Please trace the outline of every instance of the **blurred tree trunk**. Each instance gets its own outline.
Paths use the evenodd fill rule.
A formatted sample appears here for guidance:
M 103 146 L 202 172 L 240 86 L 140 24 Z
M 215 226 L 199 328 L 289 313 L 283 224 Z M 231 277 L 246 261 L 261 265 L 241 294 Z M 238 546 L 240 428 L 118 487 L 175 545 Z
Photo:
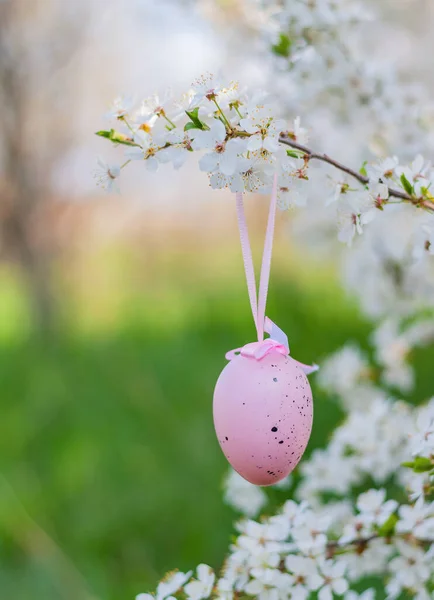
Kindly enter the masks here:
M 18 212 L 10 214 L 4 222 L 4 237 L 9 253 L 13 255 L 21 267 L 28 293 L 31 320 L 35 333 L 45 337 L 50 336 L 55 332 L 57 320 L 55 298 L 52 287 L 52 253 L 31 247 L 30 236 L 27 232 L 28 227 L 27 218 Z
M 0 189 L 1 207 L 0 216 L 2 256 L 19 264 L 26 280 L 34 327 L 39 333 L 50 334 L 55 331 L 57 319 L 55 296 L 53 292 L 52 263 L 56 253 L 52 224 L 49 217 L 49 207 L 53 200 L 52 179 L 56 164 L 68 150 L 72 139 L 73 129 L 70 119 L 65 118 L 73 105 L 75 79 L 69 66 L 82 39 L 83 17 L 76 2 L 69 12 L 68 4 L 54 0 L 1 0 L 0 5 Z

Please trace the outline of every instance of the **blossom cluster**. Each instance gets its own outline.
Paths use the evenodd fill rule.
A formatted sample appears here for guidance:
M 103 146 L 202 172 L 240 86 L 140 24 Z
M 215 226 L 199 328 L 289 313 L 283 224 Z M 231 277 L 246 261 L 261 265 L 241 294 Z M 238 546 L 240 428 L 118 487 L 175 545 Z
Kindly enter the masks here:
M 386 322 L 373 334 L 378 362 L 381 368 L 371 366 L 367 356 L 355 344 L 348 344 L 326 360 L 318 377 L 318 383 L 330 394 L 339 399 L 343 408 L 348 411 L 345 420 L 334 432 L 327 448 L 314 451 L 311 458 L 301 465 L 302 481 L 297 491 L 298 496 L 314 504 L 320 502 L 323 495 L 330 492 L 337 496 L 349 497 L 354 489 L 374 480 L 378 486 L 392 482 L 406 490 L 412 500 L 434 492 L 434 397 L 421 407 L 415 407 L 405 402 L 395 400 L 386 387 L 390 384 L 397 388 L 413 389 L 413 373 L 408 363 L 403 362 L 411 348 L 426 341 L 425 337 L 428 332 L 417 323 L 400 336 L 390 335 L 390 323 Z M 413 470 L 399 468 L 403 464 L 414 466 Z
M 355 407 L 367 398 L 377 396 L 382 391 L 373 384 L 381 384 L 383 388 L 397 389 L 403 392 L 412 392 L 415 382 L 415 373 L 410 361 L 411 353 L 415 348 L 427 345 L 434 340 L 434 324 L 432 319 L 419 319 L 405 327 L 400 327 L 400 320 L 396 317 L 390 317 L 382 321 L 371 335 L 376 365 L 371 365 L 368 356 L 354 343 L 348 343 L 325 360 L 319 376 L 319 381 L 323 388 L 338 397 L 343 407 L 348 410 Z
M 301 239 L 316 248 L 334 240 L 337 221 L 339 238 L 350 245 L 357 235 L 357 243 L 342 256 L 343 282 L 350 292 L 355 292 L 367 313 L 375 317 L 394 314 L 407 316 L 422 307 L 431 306 L 434 290 L 433 217 L 405 207 L 390 192 L 390 188 L 416 196 L 420 191 L 430 201 L 432 184 L 431 167 L 419 154 L 431 155 L 434 145 L 434 107 L 429 91 L 423 83 L 414 81 L 413 72 L 405 73 L 394 52 L 385 52 L 378 61 L 378 49 L 372 56 L 366 50 L 371 28 L 377 42 L 392 37 L 399 45 L 400 35 L 407 40 L 411 34 L 407 29 L 402 32 L 375 13 L 377 6 L 358 0 L 281 1 L 277 0 L 239 0 L 244 18 L 265 42 L 273 58 L 269 75 L 270 87 L 278 98 L 280 110 L 290 114 L 302 107 L 312 129 L 316 147 L 323 147 L 328 153 L 349 154 L 361 162 L 369 155 L 388 156 L 373 167 L 363 166 L 359 172 L 367 177 L 372 196 L 352 176 L 334 177 L 330 208 L 324 206 L 324 177 L 310 177 L 308 211 L 296 215 Z M 395 154 L 399 154 L 403 164 L 399 165 Z M 379 211 L 372 210 L 373 200 Z
M 231 191 L 270 192 L 274 172 L 278 170 L 280 181 L 279 200 L 284 203 L 295 178 L 305 179 L 304 162 L 288 156 L 278 139 L 285 134 L 304 143 L 307 139 L 306 132 L 300 125 L 299 119 L 295 119 L 290 129 L 284 120 L 276 118 L 271 107 L 262 93 L 249 98 L 235 82 L 224 86 L 214 75 L 208 74 L 195 81 L 179 101 L 174 101 L 170 93 L 161 96 L 155 95 L 142 101 L 137 108 L 131 99 L 121 98 L 116 99 L 108 115 L 118 128 L 97 133 L 125 147 L 125 161 L 143 160 L 149 170 L 154 171 L 163 163 L 171 163 L 177 170 L 184 164 L 191 152 L 200 153 L 199 169 L 208 174 L 211 186 L 218 189 L 228 187 Z M 121 170 L 118 166 L 104 166 L 100 183 L 108 182 L 111 188 Z
M 287 501 L 279 513 L 262 521 L 244 520 L 237 524 L 238 536 L 231 548 L 219 580 L 207 565 L 199 565 L 194 579 L 191 572 L 170 574 L 158 586 L 155 598 L 161 600 L 181 594 L 189 600 L 199 600 L 211 597 L 226 600 L 243 595 L 264 600 L 276 600 L 293 598 L 305 600 L 315 594 L 321 600 L 331 600 L 336 596 L 354 600 L 360 597 L 349 587 L 369 576 L 385 580 L 388 598 L 396 599 L 404 592 L 419 600 L 428 600 L 434 585 L 432 565 L 434 554 L 434 502 L 428 503 L 420 499 L 414 504 L 402 504 L 387 498 L 385 489 L 372 489 L 359 495 L 353 507 L 349 502 L 340 502 L 333 511 L 326 508 L 312 510 L 306 502 Z M 375 598 L 374 589 L 368 589 L 361 596 L 365 600 Z M 153 600 L 151 594 L 139 594 L 135 600 Z
M 334 129 L 343 129 L 342 121 L 349 121 L 347 135 L 356 122 L 364 122 L 361 145 L 383 153 L 400 145 L 407 158 L 422 148 L 428 152 L 433 149 L 434 139 L 430 131 L 434 121 L 434 111 L 429 92 L 424 86 L 413 82 L 401 74 L 398 63 L 391 52 L 387 60 L 379 60 L 376 52 L 371 58 L 365 49 L 369 29 L 378 19 L 374 6 L 360 0 L 322 0 L 313 2 L 309 0 L 240 0 L 243 17 L 265 42 L 272 56 L 270 79 L 289 111 L 302 104 L 308 113 L 323 112 L 325 107 Z M 386 39 L 389 32 L 387 23 L 382 22 L 382 34 Z M 396 38 L 396 24 L 393 31 Z
M 331 493 L 337 496 L 347 497 L 356 489 L 366 485 L 368 481 L 373 481 L 378 485 L 393 482 L 409 492 L 412 498 L 416 498 L 422 494 L 427 477 L 433 477 L 430 469 L 422 477 L 399 467 L 413 455 L 415 460 L 426 459 L 430 466 L 434 452 L 434 437 L 433 430 L 434 408 L 434 398 L 423 408 L 413 409 L 410 405 L 385 398 L 379 395 L 370 399 L 368 393 L 364 399 L 367 403 L 352 410 L 341 426 L 336 429 L 327 448 L 314 451 L 310 459 L 302 464 L 300 469 L 303 479 L 297 490 L 298 497 L 308 499 L 313 504 L 320 501 L 324 494 Z M 415 449 L 415 440 L 419 440 L 420 445 L 419 449 Z M 422 446 L 422 438 L 427 442 Z
M 346 155 L 349 150 L 355 164 L 370 155 L 390 157 L 378 162 L 375 169 L 364 168 L 372 195 L 352 177 L 334 177 L 332 192 L 324 203 L 325 177 L 309 176 L 309 185 L 295 187 L 301 194 L 301 205 L 308 201 L 308 209 L 296 215 L 301 239 L 318 250 L 320 239 L 322 253 L 327 240 L 335 238 L 337 222 L 339 238 L 350 245 L 356 236 L 358 243 L 342 256 L 343 281 L 347 288 L 358 295 L 365 310 L 375 317 L 398 312 L 407 314 L 431 301 L 434 292 L 433 217 L 399 203 L 403 200 L 392 196 L 384 185 L 408 194 L 414 201 L 422 187 L 425 200 L 431 201 L 432 174 L 430 166 L 418 154 L 430 155 L 434 147 L 434 106 L 428 90 L 422 83 L 413 81 L 413 73 L 401 73 L 402 65 L 392 52 L 383 53 L 380 62 L 377 51 L 371 57 L 366 49 L 371 29 L 378 28 L 376 41 L 393 37 L 399 45 L 401 31 L 375 13 L 377 8 L 360 0 L 290 0 L 237 0 L 237 20 L 230 13 L 221 32 L 233 33 L 234 22 L 250 49 L 254 44 L 253 35 L 265 42 L 257 59 L 269 57 L 261 63 L 265 78 L 281 114 L 296 114 L 303 108 L 303 120 L 309 123 L 316 147 L 323 148 L 330 154 Z M 231 10 L 229 4 L 208 0 L 202 4 L 219 11 Z M 400 154 L 403 164 L 399 165 L 395 154 Z M 401 33 L 408 39 L 410 32 L 406 30 Z

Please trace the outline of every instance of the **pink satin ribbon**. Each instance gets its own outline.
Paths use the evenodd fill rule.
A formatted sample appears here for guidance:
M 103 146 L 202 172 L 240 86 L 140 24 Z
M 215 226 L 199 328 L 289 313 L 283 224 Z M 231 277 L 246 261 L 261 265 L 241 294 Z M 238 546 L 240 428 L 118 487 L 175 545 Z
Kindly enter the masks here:
M 232 360 L 239 354 L 245 357 L 260 360 L 270 353 L 275 352 L 285 355 L 289 355 L 289 347 L 287 335 L 265 315 L 266 304 L 271 266 L 271 261 L 277 200 L 277 174 L 275 174 L 273 183 L 261 269 L 258 297 L 252 256 L 243 202 L 243 194 L 240 192 L 236 194 L 236 206 L 241 245 L 249 298 L 255 325 L 257 331 L 258 341 L 247 344 L 241 348 L 229 351 L 226 355 L 227 360 Z M 319 369 L 317 365 L 308 366 L 295 361 L 307 375 Z M 264 332 L 268 333 L 271 337 L 264 339 Z

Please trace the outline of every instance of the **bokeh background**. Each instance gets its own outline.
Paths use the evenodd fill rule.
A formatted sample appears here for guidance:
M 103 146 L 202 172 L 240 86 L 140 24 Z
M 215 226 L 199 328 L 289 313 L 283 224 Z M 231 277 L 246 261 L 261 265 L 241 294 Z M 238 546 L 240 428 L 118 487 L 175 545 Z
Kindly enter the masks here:
M 231 79 L 242 72 L 244 83 L 260 84 L 262 64 L 244 39 L 222 35 L 229 20 L 210 16 L 210 3 L 132 0 L 0 0 L 0 400 L 0 597 L 45 600 L 120 600 L 153 588 L 164 572 L 175 567 L 188 570 L 199 562 L 220 566 L 232 532 L 233 512 L 222 501 L 222 482 L 227 466 L 213 433 L 211 410 L 213 386 L 225 363 L 224 352 L 253 339 L 254 330 L 246 292 L 232 197 L 224 192 L 212 192 L 192 161 L 180 172 L 169 170 L 150 175 L 135 165 L 121 182 L 122 195 L 106 196 L 96 190 L 91 173 L 98 153 L 110 158 L 112 150 L 92 133 L 105 125 L 102 116 L 113 97 L 120 93 L 146 95 L 169 85 L 181 93 L 200 72 L 223 68 Z M 291 215 L 279 215 L 268 312 L 288 334 L 293 352 L 301 362 L 317 361 L 352 338 L 365 344 L 371 327 L 361 316 L 354 300 L 343 295 L 334 266 L 303 255 L 290 238 Z M 422 48 L 429 49 L 429 3 L 421 1 L 384 3 L 385 14 L 417 34 Z M 338 407 L 316 390 L 316 416 L 309 451 L 324 443 L 340 416 Z M 260 256 L 266 209 L 263 198 L 251 197 L 247 207 L 256 258 Z M 422 386 L 429 384 L 429 363 L 420 365 Z M 282 502 L 290 491 L 274 491 L 273 503 Z M 236 13 L 236 2 L 225 1 L 224 8 Z M 395 48 L 408 60 L 401 43 Z M 425 74 L 422 58 L 416 68 Z

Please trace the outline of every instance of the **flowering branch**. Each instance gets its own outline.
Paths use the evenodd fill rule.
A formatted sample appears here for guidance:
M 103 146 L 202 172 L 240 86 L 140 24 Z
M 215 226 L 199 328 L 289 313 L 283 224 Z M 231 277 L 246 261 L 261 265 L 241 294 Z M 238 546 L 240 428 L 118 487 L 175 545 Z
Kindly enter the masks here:
M 250 98 L 240 90 L 236 81 L 224 87 L 214 76 L 209 74 L 194 82 L 180 101 L 173 101 L 170 96 L 161 97 L 156 95 L 144 100 L 138 109 L 130 99 L 120 98 L 116 99 L 108 116 L 120 129 L 98 130 L 97 135 L 124 149 L 125 161 L 123 165 L 108 165 L 101 161 L 95 175 L 98 182 L 109 190 L 117 189 L 117 180 L 124 166 L 135 160 L 144 162 L 148 170 L 156 171 L 160 164 L 171 163 L 178 170 L 192 153 L 197 156 L 199 169 L 208 174 L 211 188 L 228 188 L 233 192 L 253 192 L 266 193 L 270 191 L 274 173 L 278 176 L 277 201 L 281 209 L 306 205 L 305 183 L 308 178 L 308 167 L 312 158 L 329 164 L 357 180 L 361 187 L 339 181 L 324 205 L 335 203 L 339 241 L 351 245 L 355 236 L 363 233 L 365 227 L 378 217 L 388 204 L 409 204 L 426 212 L 434 213 L 434 169 L 419 154 L 410 165 L 401 165 L 396 158 L 387 158 L 380 162 L 369 164 L 365 163 L 359 173 L 324 154 L 315 152 L 307 147 L 307 130 L 301 126 L 298 116 L 289 129 L 287 120 L 274 118 L 274 107 L 257 94 Z M 434 224 L 431 216 L 414 224 L 419 228 L 412 242 L 415 253 L 421 258 L 434 252 Z M 293 150 L 285 149 L 283 145 L 290 146 Z
M 185 573 L 175 572 L 167 575 L 158 586 L 156 595 L 139 594 L 135 600 L 164 600 L 170 592 L 175 598 L 229 600 L 247 596 L 265 600 L 271 597 L 301 597 L 306 599 L 317 597 L 321 600 L 329 600 L 336 595 L 341 596 L 348 592 L 350 585 L 371 574 L 383 573 L 388 582 L 385 586 L 390 598 L 396 599 L 403 591 L 418 599 L 427 598 L 428 590 L 432 590 L 432 572 L 429 567 L 432 554 L 432 521 L 434 506 L 419 501 L 414 505 L 399 505 L 395 500 L 386 500 L 386 491 L 382 490 L 370 490 L 358 496 L 356 504 L 358 514 L 347 514 L 340 527 L 337 522 L 342 518 L 342 504 L 339 517 L 325 506 L 322 512 L 315 512 L 304 503 L 298 504 L 289 499 L 278 514 L 260 522 L 245 519 L 237 524 L 240 534 L 232 546 L 220 577 L 216 577 L 211 568 L 203 564 L 198 566 L 195 579 L 191 579 L 192 571 Z M 339 540 L 330 540 L 327 536 L 339 534 L 334 528 L 343 528 L 343 532 Z M 356 556 L 361 569 L 354 568 Z M 354 537 L 363 529 L 364 533 L 361 537 Z
M 315 152 L 303 145 L 296 142 L 286 135 L 280 135 L 279 142 L 302 152 L 307 160 L 315 159 L 329 164 L 346 173 L 357 180 L 364 185 L 369 185 L 369 178 L 358 172 L 346 166 L 325 154 Z M 398 198 L 411 203 L 417 206 L 421 206 L 430 211 L 434 212 L 434 202 L 422 198 L 418 198 L 407 193 L 390 187 L 388 187 L 389 196 Z

